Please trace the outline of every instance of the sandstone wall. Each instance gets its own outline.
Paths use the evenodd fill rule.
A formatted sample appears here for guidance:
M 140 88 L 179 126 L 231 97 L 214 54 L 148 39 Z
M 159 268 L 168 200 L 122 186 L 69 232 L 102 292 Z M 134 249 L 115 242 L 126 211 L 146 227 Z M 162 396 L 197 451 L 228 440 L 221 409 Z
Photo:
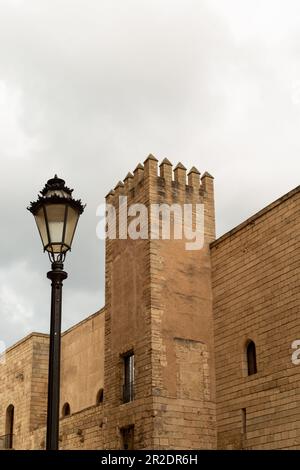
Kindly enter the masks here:
M 291 345 L 293 341 L 300 338 L 300 188 L 298 187 L 225 236 L 213 243 L 212 248 L 216 372 L 218 445 L 222 449 L 242 448 L 253 449 L 300 449 L 300 366 L 293 365 L 291 360 L 292 352 Z M 257 355 L 257 374 L 247 376 L 245 347 L 249 338 L 255 342 Z

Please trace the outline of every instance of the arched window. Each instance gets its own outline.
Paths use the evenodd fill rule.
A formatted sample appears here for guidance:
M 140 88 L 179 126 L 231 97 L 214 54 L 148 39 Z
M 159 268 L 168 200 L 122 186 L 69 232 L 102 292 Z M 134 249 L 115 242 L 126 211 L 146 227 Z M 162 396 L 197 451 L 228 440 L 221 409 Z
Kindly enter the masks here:
M 5 439 L 5 448 L 8 449 L 12 449 L 13 447 L 13 442 L 14 422 L 14 407 L 11 403 L 7 408 L 6 412 L 6 416 L 5 433 L 6 434 Z
M 96 398 L 96 405 L 98 405 L 102 403 L 103 403 L 104 395 L 104 391 L 102 387 L 98 392 Z
M 247 364 L 248 370 L 248 374 L 249 376 L 257 373 L 256 351 L 256 347 L 254 342 L 251 340 L 250 339 L 247 343 L 246 348 Z
M 70 415 L 70 407 L 69 403 L 66 402 L 63 406 L 62 409 L 62 417 L 65 417 Z

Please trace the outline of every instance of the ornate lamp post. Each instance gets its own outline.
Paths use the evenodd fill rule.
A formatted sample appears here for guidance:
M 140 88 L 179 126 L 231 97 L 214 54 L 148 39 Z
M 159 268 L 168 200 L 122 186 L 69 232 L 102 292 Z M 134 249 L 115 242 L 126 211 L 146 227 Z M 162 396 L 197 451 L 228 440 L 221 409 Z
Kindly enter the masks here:
M 56 176 L 48 181 L 44 188 L 40 193 L 36 202 L 31 202 L 28 210 L 34 215 L 44 249 L 48 252 L 49 258 L 52 264 L 52 270 L 47 273 L 47 277 L 52 281 L 49 360 L 48 383 L 47 428 L 46 450 L 58 450 L 59 426 L 59 404 L 60 382 L 60 360 L 61 338 L 61 310 L 62 290 L 63 280 L 67 279 L 67 274 L 63 269 L 63 264 L 67 251 L 71 250 L 72 243 L 79 217 L 82 213 L 85 207 L 80 200 L 74 200 L 72 196 L 72 190 L 65 186 L 65 181 Z

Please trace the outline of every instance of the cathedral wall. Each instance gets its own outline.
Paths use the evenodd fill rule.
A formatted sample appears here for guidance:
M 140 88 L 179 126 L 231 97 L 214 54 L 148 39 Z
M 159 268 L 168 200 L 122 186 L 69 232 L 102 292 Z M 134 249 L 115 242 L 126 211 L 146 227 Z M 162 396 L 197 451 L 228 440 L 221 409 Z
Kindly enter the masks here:
M 104 310 L 102 310 L 84 320 L 68 330 L 62 335 L 61 368 L 61 383 L 60 406 L 61 411 L 63 406 L 66 402 L 70 404 L 71 413 L 75 413 L 81 410 L 96 404 L 96 398 L 99 391 L 104 388 Z
M 103 404 L 99 404 L 87 408 L 60 419 L 59 438 L 59 448 L 62 450 L 90 450 L 103 449 Z M 46 428 L 42 427 L 34 431 L 30 436 L 30 449 L 41 450 L 45 449 L 46 437 Z
M 62 338 L 61 361 L 61 384 L 60 411 L 65 402 L 69 402 L 71 415 L 63 418 L 61 413 L 61 425 L 64 432 L 62 446 L 75 446 L 78 440 L 83 448 L 90 445 L 94 448 L 100 445 L 101 439 L 95 445 L 94 436 L 102 436 L 102 410 L 104 393 L 100 403 L 98 393 L 104 386 L 104 312 L 100 311 L 81 322 L 63 333 Z M 10 404 L 14 406 L 13 449 L 19 449 L 41 448 L 44 446 L 47 409 L 47 395 L 49 340 L 48 335 L 33 333 L 8 349 L 0 360 L 0 447 L 6 447 L 8 430 L 6 412 Z M 85 430 L 86 436 L 82 442 L 74 436 L 81 427 Z
M 300 365 L 292 364 L 292 343 L 300 337 L 300 188 L 298 187 L 213 243 L 211 247 L 213 283 L 217 405 L 218 447 L 222 449 L 300 449 Z M 249 340 L 253 340 L 256 346 L 257 374 L 248 375 L 246 349 Z
M 30 448 L 30 433 L 44 423 L 46 418 L 46 404 L 48 343 L 48 339 L 47 335 L 33 333 L 8 349 L 1 359 L 0 368 L 0 437 L 0 448 L 6 447 L 11 429 L 13 434 L 12 447 L 16 449 L 26 449 Z M 13 406 L 13 429 L 7 424 L 10 419 L 7 415 L 7 410 L 9 406 Z

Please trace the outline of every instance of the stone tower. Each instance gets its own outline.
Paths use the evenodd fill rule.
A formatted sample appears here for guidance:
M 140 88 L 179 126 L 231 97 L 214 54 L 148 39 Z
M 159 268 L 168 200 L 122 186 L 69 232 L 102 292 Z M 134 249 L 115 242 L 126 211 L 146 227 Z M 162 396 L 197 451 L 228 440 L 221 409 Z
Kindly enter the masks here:
M 106 281 L 104 411 L 103 429 L 104 435 L 104 448 L 110 449 L 131 448 L 139 449 L 200 448 L 216 448 L 215 401 L 211 272 L 209 244 L 215 237 L 213 178 L 206 172 L 201 178 L 198 169 L 192 168 L 186 181 L 186 168 L 180 162 L 173 171 L 171 163 L 166 159 L 161 163 L 159 176 L 156 157 L 150 156 L 141 164 L 108 194 L 106 202 L 117 208 L 117 222 L 120 211 L 119 196 L 127 196 L 128 207 L 135 203 L 143 203 L 148 209 L 151 220 L 150 205 L 155 204 L 192 204 L 193 209 L 198 204 L 204 204 L 204 246 L 199 250 L 187 251 L 185 239 L 122 239 L 107 239 L 106 244 Z M 125 228 L 120 225 L 121 233 Z

